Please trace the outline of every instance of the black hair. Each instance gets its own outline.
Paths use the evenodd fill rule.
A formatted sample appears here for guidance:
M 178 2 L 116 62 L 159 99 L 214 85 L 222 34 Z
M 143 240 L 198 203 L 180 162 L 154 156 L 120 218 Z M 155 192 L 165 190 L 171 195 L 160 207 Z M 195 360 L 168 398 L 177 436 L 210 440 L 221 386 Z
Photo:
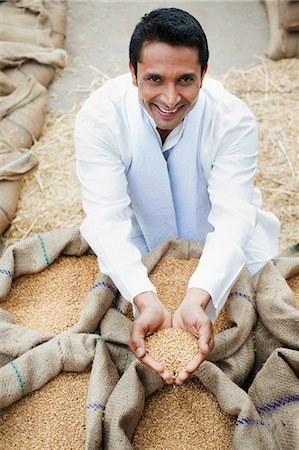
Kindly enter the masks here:
M 174 8 L 161 8 L 153 10 L 149 13 L 144 15 L 136 26 L 131 37 L 129 49 L 129 59 L 137 75 L 137 64 L 140 60 L 142 49 L 145 42 L 149 42 L 158 41 L 167 43 L 174 46 L 183 46 L 196 48 L 198 52 L 199 62 L 201 66 L 201 74 L 206 70 L 209 54 L 208 45 L 206 36 L 199 22 L 189 13 L 180 9 Z

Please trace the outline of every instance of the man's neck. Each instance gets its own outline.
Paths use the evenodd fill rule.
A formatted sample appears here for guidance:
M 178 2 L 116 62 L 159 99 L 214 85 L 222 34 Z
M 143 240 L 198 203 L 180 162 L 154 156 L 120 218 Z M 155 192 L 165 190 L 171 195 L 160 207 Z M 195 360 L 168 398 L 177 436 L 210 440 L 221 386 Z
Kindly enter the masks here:
M 157 127 L 157 131 L 159 132 L 162 142 L 163 145 L 167 137 L 171 132 L 173 130 L 163 130 Z

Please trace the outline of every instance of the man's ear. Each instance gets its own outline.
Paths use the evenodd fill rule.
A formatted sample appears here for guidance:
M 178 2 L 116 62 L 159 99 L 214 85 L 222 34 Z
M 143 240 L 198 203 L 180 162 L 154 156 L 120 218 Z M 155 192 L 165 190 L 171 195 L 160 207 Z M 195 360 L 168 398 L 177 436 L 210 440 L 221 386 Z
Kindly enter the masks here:
M 131 62 L 129 62 L 129 66 L 132 78 L 132 81 L 133 85 L 137 87 L 137 76 L 136 76 L 134 68 Z

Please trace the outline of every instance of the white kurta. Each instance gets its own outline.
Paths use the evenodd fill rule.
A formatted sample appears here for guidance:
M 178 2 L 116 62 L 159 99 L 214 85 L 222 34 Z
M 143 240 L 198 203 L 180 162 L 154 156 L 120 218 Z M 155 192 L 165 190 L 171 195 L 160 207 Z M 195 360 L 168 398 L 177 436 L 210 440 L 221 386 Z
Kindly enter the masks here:
M 214 230 L 207 234 L 203 254 L 188 286 L 201 288 L 210 293 L 212 300 L 206 310 L 213 321 L 224 305 L 230 289 L 245 264 L 253 274 L 277 254 L 279 222 L 273 214 L 261 210 L 261 194 L 253 186 L 258 147 L 258 136 L 255 118 L 243 102 L 224 90 L 219 82 L 205 78 L 200 94 L 204 101 L 203 123 L 198 131 L 201 144 L 200 158 L 209 196 L 211 207 L 208 219 Z M 128 96 L 138 96 L 137 88 L 132 85 L 130 75 L 126 74 L 109 81 L 87 99 L 77 116 L 74 134 L 77 160 L 77 172 L 81 185 L 84 210 L 87 216 L 81 227 L 81 232 L 98 257 L 100 269 L 105 274 L 109 275 L 123 296 L 131 302 L 136 295 L 147 290 L 157 292 L 148 277 L 147 271 L 141 261 L 141 252 L 134 243 L 134 239 L 142 234 L 134 213 L 128 191 L 127 173 L 132 163 L 132 149 L 136 136 L 130 125 L 126 103 Z M 184 133 L 184 123 L 171 132 L 163 146 L 152 121 L 147 114 L 143 114 L 144 126 L 150 126 L 157 139 L 162 151 L 170 150 L 183 138 L 188 138 Z

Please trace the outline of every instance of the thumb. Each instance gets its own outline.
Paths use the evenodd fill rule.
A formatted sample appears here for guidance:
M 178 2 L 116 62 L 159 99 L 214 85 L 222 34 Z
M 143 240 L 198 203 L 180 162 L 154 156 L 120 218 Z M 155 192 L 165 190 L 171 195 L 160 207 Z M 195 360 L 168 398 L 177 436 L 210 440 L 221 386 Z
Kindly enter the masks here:
M 145 332 L 144 325 L 138 318 L 137 320 L 133 322 L 132 326 L 130 339 L 128 344 L 131 351 L 135 354 L 137 358 L 141 358 L 145 356 L 146 352 L 145 347 Z

